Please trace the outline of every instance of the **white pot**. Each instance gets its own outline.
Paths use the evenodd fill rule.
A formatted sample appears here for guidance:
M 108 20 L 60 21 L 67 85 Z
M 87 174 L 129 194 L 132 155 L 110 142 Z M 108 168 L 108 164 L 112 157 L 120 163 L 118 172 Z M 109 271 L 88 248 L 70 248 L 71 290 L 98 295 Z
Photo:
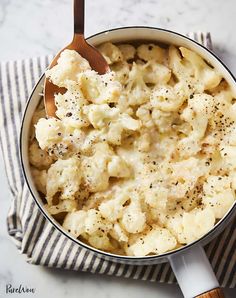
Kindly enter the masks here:
M 32 116 L 39 102 L 42 98 L 39 94 L 41 93 L 44 80 L 44 74 L 35 86 L 27 103 L 22 123 L 20 142 L 20 146 L 21 158 L 24 175 L 30 191 L 35 200 L 45 217 L 59 230 L 65 235 L 76 243 L 91 251 L 99 257 L 122 263 L 139 265 L 160 263 L 169 261 L 185 297 L 193 297 L 209 291 L 219 286 L 202 246 L 207 243 L 214 237 L 220 233 L 227 225 L 235 212 L 236 206 L 235 204 L 221 220 L 216 224 L 214 228 L 200 239 L 175 251 L 166 253 L 158 256 L 133 257 L 127 256 L 120 256 L 98 250 L 86 244 L 75 238 L 62 228 L 44 208 L 43 203 L 36 189 L 31 175 L 28 154 L 28 140 Z M 114 42 L 147 41 L 159 42 L 167 44 L 172 44 L 186 47 L 198 53 L 215 68 L 219 71 L 228 82 L 236 93 L 236 83 L 234 77 L 220 59 L 203 46 L 184 36 L 174 32 L 162 29 L 146 27 L 125 27 L 111 30 L 99 33 L 87 39 L 91 44 L 95 46 L 108 41 Z

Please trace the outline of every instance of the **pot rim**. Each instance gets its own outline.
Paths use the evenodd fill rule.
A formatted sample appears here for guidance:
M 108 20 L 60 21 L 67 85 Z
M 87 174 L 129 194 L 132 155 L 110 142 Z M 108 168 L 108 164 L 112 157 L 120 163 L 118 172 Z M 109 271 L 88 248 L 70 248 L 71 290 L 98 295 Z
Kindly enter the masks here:
M 117 259 L 124 261 L 124 260 L 131 261 L 129 260 L 142 262 L 153 260 L 159 260 L 164 258 L 168 258 L 176 253 L 182 253 L 187 250 L 194 246 L 199 244 L 205 240 L 211 235 L 214 234 L 214 237 L 218 235 L 221 231 L 223 224 L 228 222 L 232 219 L 234 211 L 236 210 L 236 200 L 228 211 L 223 218 L 218 221 L 211 230 L 195 241 L 176 249 L 159 255 L 137 256 L 128 256 L 118 255 L 100 250 L 93 247 L 72 236 L 72 235 L 65 231 L 61 225 L 49 214 L 35 195 L 31 187 L 31 184 L 26 173 L 25 166 L 23 151 L 23 145 L 25 141 L 23 141 L 23 134 L 25 119 L 28 113 L 28 109 L 31 101 L 34 95 L 36 89 L 45 75 L 44 72 L 40 77 L 37 82 L 33 88 L 29 97 L 27 101 L 21 123 L 19 148 L 20 152 L 20 159 L 23 172 L 25 180 L 27 184 L 29 190 L 35 202 L 44 216 L 58 231 L 78 245 L 104 258 Z M 119 27 L 106 30 L 97 33 L 90 36 L 85 39 L 89 40 L 100 35 L 106 34 L 110 32 L 131 29 L 140 29 L 155 30 L 169 33 L 180 37 L 187 40 L 191 43 L 196 44 L 205 50 L 209 56 L 212 56 L 226 69 L 236 85 L 236 79 L 232 73 L 229 69 L 216 54 L 196 41 L 184 35 L 174 31 L 166 29 L 156 27 L 146 26 L 127 26 L 123 27 Z

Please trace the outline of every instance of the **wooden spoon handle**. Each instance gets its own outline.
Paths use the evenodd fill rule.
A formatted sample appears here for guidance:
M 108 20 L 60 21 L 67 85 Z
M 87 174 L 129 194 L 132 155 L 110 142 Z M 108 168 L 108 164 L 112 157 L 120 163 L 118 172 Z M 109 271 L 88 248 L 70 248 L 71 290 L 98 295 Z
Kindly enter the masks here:
M 216 288 L 214 289 L 213 289 L 209 291 L 204 293 L 197 296 L 195 297 L 198 298 L 224 298 L 224 296 L 223 292 L 221 288 Z
M 79 34 L 84 35 L 84 0 L 74 0 L 74 34 Z

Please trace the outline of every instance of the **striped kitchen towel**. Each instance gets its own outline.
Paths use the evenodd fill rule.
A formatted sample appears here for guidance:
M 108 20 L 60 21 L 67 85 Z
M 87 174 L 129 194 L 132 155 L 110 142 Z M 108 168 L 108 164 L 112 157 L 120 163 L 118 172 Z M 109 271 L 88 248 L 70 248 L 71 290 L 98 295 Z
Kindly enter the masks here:
M 93 255 L 88 251 L 68 239 L 56 229 L 44 218 L 29 192 L 21 171 L 18 145 L 20 128 L 23 110 L 27 99 L 33 86 L 52 58 L 52 56 L 48 56 L 20 61 L 14 61 L 1 63 L 0 74 L 0 90 L 1 108 L 0 113 L 2 121 L 0 133 L 1 139 L 1 148 L 4 160 L 7 177 L 12 196 L 12 200 L 10 210 L 7 219 L 8 232 L 14 242 L 21 253 L 27 255 L 27 259 L 29 263 L 51 267 L 55 267 L 67 269 L 87 271 L 94 273 L 113 275 L 130 278 L 172 283 L 176 281 L 169 264 L 165 264 L 146 266 L 134 266 L 114 263 L 110 261 L 103 260 Z M 214 269 L 217 277 L 222 286 L 235 287 L 236 282 L 235 269 L 235 261 L 236 233 L 234 227 L 236 220 L 212 242 L 205 247 L 207 254 Z M 189 35 L 206 46 L 211 48 L 211 42 L 209 34 L 198 33 Z

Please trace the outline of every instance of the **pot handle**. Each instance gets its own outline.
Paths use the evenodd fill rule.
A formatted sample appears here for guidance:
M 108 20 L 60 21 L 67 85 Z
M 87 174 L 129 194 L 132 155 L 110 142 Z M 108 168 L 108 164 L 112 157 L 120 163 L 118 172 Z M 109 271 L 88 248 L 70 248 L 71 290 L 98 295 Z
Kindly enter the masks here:
M 211 290 L 205 293 L 201 294 L 195 297 L 198 298 L 224 298 L 224 296 L 223 292 L 221 288 L 217 288 L 212 290 Z
M 184 250 L 184 252 L 175 253 L 168 258 L 177 280 L 185 298 L 190 298 L 194 297 L 203 298 L 223 298 L 224 296 L 222 290 L 219 288 L 219 284 L 203 248 L 198 245 L 196 245 L 188 249 Z

